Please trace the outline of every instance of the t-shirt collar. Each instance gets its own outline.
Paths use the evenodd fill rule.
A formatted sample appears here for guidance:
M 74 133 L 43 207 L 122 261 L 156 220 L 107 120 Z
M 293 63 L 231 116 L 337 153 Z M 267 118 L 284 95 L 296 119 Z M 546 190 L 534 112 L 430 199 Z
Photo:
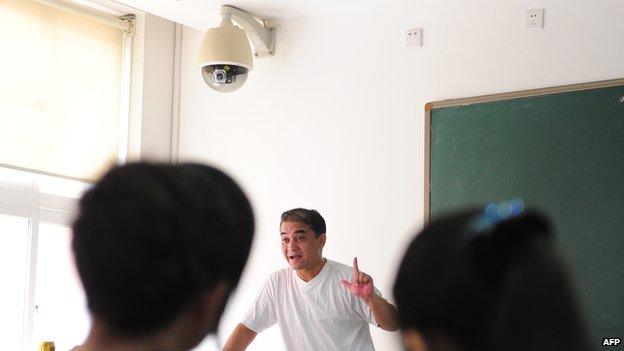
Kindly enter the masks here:
M 322 258 L 325 262 L 323 266 L 317 275 L 308 281 L 307 282 L 300 278 L 296 271 L 293 271 L 294 275 L 294 278 L 298 285 L 302 287 L 309 288 L 315 285 L 319 281 L 321 281 L 323 276 L 325 276 L 327 271 L 328 271 L 329 260 Z

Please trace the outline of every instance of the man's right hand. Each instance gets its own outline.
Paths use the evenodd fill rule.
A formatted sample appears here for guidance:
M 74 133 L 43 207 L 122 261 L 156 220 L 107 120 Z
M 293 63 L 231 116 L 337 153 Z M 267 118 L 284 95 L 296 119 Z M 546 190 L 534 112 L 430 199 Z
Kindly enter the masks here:
M 239 323 L 230 336 L 226 342 L 224 346 L 223 351 L 244 351 L 254 339 L 256 336 L 258 334 L 245 326 L 243 324 Z

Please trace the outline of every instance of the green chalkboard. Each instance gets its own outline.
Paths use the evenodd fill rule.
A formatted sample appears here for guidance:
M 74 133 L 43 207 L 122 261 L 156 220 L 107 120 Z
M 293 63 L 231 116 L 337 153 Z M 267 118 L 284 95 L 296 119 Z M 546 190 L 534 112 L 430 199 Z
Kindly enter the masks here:
M 425 197 L 427 217 L 470 205 L 481 205 L 517 197 L 523 198 L 528 206 L 542 210 L 551 218 L 562 250 L 572 269 L 596 345 L 602 345 L 602 338 L 624 338 L 624 79 L 432 103 L 427 105 L 426 122 L 427 168 Z

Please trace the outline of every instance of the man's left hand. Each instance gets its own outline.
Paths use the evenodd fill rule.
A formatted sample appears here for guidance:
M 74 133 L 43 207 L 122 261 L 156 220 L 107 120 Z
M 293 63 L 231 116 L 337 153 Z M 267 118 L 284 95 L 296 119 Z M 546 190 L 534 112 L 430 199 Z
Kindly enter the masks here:
M 350 282 L 346 280 L 341 280 L 341 284 L 346 288 L 353 294 L 358 297 L 362 298 L 367 304 L 374 295 L 374 286 L 372 277 L 365 273 L 360 271 L 358 267 L 357 257 L 354 257 L 353 264 L 353 273 L 352 278 Z

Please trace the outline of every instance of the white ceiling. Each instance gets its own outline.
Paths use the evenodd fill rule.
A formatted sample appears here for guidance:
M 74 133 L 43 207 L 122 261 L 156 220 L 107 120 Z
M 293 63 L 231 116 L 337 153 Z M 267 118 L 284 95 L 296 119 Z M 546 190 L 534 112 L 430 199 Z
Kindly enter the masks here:
M 220 5 L 231 5 L 252 13 L 263 18 L 274 19 L 295 17 L 327 12 L 341 11 L 353 6 L 357 8 L 364 4 L 383 1 L 384 0 L 114 0 L 117 2 L 194 28 L 203 30 L 218 26 L 220 22 Z

